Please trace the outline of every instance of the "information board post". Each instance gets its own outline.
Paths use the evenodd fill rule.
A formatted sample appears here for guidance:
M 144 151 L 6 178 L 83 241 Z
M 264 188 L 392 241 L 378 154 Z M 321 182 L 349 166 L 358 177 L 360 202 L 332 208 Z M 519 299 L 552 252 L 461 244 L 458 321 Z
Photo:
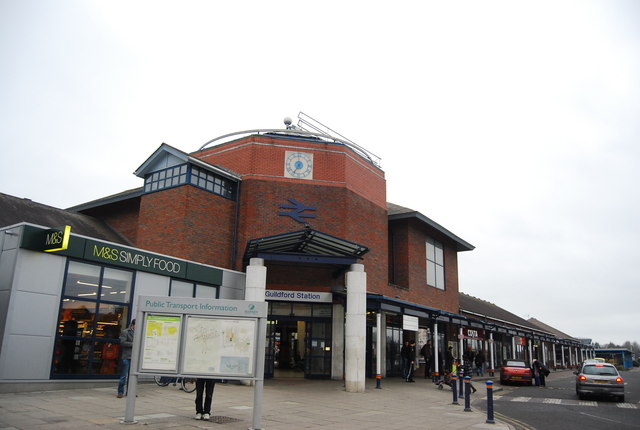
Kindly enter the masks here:
M 137 321 L 133 344 L 129 385 L 124 424 L 134 424 L 135 406 L 138 376 L 165 375 L 176 378 L 182 377 L 254 381 L 254 400 L 253 429 L 261 429 L 262 404 L 267 315 L 267 306 L 266 302 L 140 296 L 137 309 Z
M 264 381 L 264 366 L 266 342 L 266 327 L 267 323 L 266 318 L 260 318 L 258 328 L 257 354 L 255 370 L 256 372 L 256 376 L 254 392 L 253 426 L 248 430 L 261 430 L 262 405 Z
M 136 424 L 135 418 L 135 402 L 137 391 L 138 374 L 139 354 L 140 346 L 142 342 L 142 333 L 144 328 L 144 324 L 138 324 L 138 329 L 134 330 L 134 336 L 131 361 L 129 371 L 129 378 L 127 382 L 127 397 L 125 415 L 124 419 L 121 423 L 128 424 Z M 143 321 L 144 313 L 138 310 L 136 318 L 136 321 Z

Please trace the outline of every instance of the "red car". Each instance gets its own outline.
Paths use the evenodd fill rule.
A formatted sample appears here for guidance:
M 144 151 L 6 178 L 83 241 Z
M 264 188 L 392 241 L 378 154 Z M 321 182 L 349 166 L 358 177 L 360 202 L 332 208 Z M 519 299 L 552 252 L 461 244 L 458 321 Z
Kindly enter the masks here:
M 532 386 L 533 380 L 532 371 L 528 364 L 523 360 L 510 359 L 505 361 L 500 370 L 500 383 L 504 384 L 508 382 L 516 382 L 525 383 Z

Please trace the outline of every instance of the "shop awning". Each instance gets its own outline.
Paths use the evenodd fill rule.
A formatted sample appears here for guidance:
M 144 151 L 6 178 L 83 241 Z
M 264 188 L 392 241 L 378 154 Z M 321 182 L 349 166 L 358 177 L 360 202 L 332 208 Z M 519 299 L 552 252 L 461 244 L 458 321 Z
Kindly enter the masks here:
M 368 247 L 333 236 L 307 227 L 303 230 L 248 240 L 244 256 L 245 262 L 252 258 L 262 258 L 269 261 L 304 262 L 309 263 L 347 265 L 356 263 L 369 251 Z

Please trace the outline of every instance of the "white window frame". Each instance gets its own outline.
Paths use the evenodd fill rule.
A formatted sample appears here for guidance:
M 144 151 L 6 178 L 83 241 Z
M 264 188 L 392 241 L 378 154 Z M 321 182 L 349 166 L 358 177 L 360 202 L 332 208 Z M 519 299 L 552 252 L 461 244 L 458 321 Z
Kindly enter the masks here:
M 442 243 L 428 236 L 425 244 L 426 256 L 426 283 L 428 285 L 441 290 L 445 290 L 444 250 L 444 247 Z

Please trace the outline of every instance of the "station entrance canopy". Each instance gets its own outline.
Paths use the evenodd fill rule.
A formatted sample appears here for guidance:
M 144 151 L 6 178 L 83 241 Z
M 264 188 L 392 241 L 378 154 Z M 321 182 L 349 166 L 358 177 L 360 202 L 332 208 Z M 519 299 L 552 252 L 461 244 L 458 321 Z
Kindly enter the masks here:
M 357 263 L 369 251 L 368 247 L 333 236 L 307 227 L 303 230 L 248 240 L 244 257 L 245 261 L 254 258 L 261 258 L 267 261 L 297 262 L 339 265 L 349 265 Z

